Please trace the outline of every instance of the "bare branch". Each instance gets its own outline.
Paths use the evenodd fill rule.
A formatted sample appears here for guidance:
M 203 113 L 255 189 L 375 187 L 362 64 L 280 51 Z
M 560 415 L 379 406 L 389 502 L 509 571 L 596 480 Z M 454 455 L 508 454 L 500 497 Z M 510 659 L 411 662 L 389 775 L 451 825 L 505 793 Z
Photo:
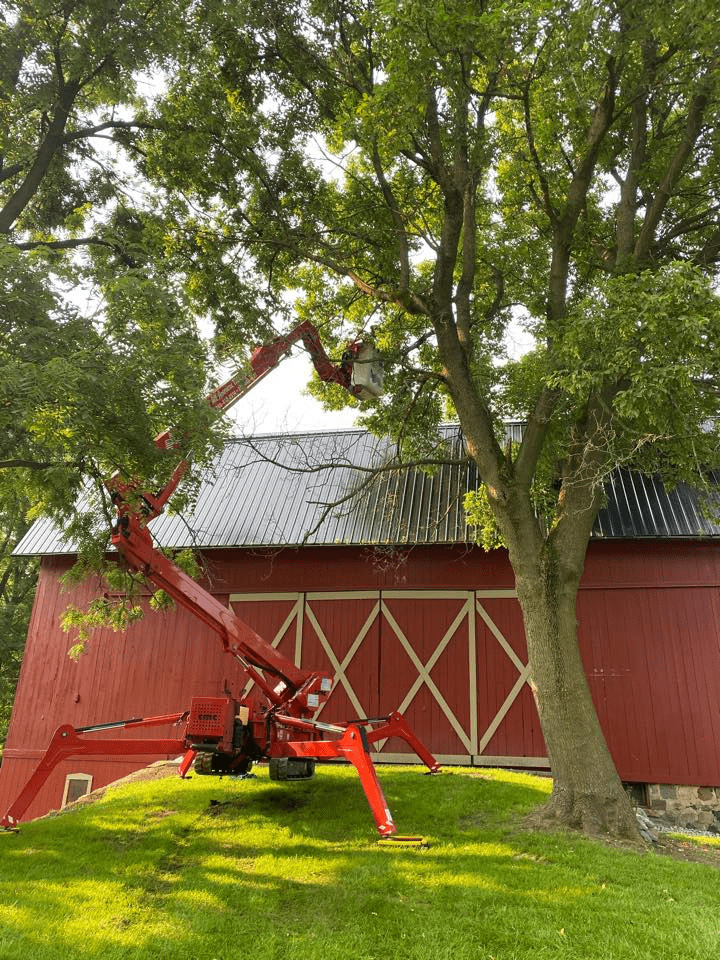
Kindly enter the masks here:
M 159 125 L 137 120 L 126 121 L 116 120 L 108 121 L 89 127 L 84 127 L 65 134 L 63 137 L 63 143 L 67 144 L 80 139 L 88 139 L 107 130 L 115 129 L 134 130 L 158 130 L 162 129 Z

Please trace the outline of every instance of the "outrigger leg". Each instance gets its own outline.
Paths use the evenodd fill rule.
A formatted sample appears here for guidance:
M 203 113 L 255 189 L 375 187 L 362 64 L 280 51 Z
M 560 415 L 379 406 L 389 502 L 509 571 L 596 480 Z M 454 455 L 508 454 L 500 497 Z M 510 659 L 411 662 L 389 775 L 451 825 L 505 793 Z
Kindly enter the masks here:
M 85 739 L 86 734 L 117 728 L 132 729 L 144 727 L 179 723 L 187 717 L 187 712 L 150 718 L 134 718 L 130 720 L 110 722 L 87 727 L 75 728 L 70 725 L 63 725 L 56 730 L 46 751 L 29 780 L 0 822 L 0 828 L 16 832 L 20 820 L 58 763 L 72 756 L 120 756 L 178 754 L 184 751 L 184 739 Z
M 416 736 L 402 715 L 395 712 L 388 717 L 355 721 L 343 726 L 321 725 L 326 729 L 341 732 L 342 736 L 335 740 L 296 741 L 284 742 L 281 748 L 288 756 L 307 757 L 318 759 L 344 758 L 353 764 L 357 771 L 380 837 L 379 843 L 388 846 L 427 846 L 427 839 L 421 836 L 396 836 L 397 829 L 378 779 L 376 770 L 369 751 L 370 743 L 393 736 L 403 739 L 412 747 L 431 773 L 439 772 L 440 765 Z M 283 717 L 277 719 L 299 728 L 306 729 L 314 724 L 320 727 L 318 722 Z M 375 727 L 369 732 L 365 730 L 365 725 Z

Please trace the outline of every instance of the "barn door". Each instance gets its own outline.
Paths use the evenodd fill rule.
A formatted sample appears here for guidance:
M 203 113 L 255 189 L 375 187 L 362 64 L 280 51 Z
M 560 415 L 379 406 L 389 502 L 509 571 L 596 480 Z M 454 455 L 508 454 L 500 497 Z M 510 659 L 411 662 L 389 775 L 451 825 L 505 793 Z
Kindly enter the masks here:
M 513 591 L 410 591 L 406 590 L 262 595 L 233 594 L 229 600 L 240 616 L 300 667 L 329 669 L 335 677 L 333 693 L 317 714 L 329 722 L 382 716 L 399 709 L 442 763 L 546 766 L 545 750 L 529 685 L 525 641 L 518 604 Z M 411 759 L 405 744 L 392 740 L 375 745 L 379 754 L 390 762 Z
M 468 763 L 477 743 L 476 685 L 473 602 L 473 594 L 466 591 L 384 591 L 381 597 L 382 624 L 381 659 L 379 674 L 380 704 L 384 714 L 396 709 L 404 714 L 419 737 L 442 762 Z M 405 745 L 391 742 L 383 746 L 383 754 L 399 759 L 408 752 Z
M 477 700 L 479 738 L 474 764 L 485 765 L 548 767 L 546 750 L 530 685 L 526 643 L 521 611 L 514 590 L 477 590 L 475 594 L 478 695 Z

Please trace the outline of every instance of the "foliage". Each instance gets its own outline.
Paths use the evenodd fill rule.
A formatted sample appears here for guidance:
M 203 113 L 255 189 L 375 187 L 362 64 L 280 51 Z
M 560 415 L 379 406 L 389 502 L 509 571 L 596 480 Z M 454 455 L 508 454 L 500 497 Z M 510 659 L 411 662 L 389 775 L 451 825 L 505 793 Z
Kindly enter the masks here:
M 218 437 L 203 400 L 207 382 L 208 348 L 189 305 L 182 278 L 169 266 L 166 232 L 139 180 L 137 133 L 147 123 L 147 102 L 184 31 L 187 3 L 179 2 L 72 0 L 59 4 L 41 0 L 11 0 L 0 12 L 0 97 L 3 103 L 3 127 L 0 137 L 0 512 L 10 551 L 26 519 L 51 515 L 80 547 L 85 568 L 104 563 L 111 509 L 102 481 L 117 470 L 157 487 L 176 465 L 177 449 L 171 458 L 158 452 L 152 438 L 168 425 L 174 426 L 183 449 L 193 448 L 198 463 L 212 450 Z M 1 640 L 0 653 L 7 651 L 3 669 L 16 675 L 17 625 Z M 18 624 L 17 603 L 0 593 L 0 616 Z
M 29 623 L 36 579 L 37 562 L 26 558 L 12 558 L 11 551 L 14 543 L 27 527 L 25 516 L 27 505 L 24 500 L 14 499 L 12 494 L 0 500 L 0 529 L 2 533 L 0 544 L 0 753 L 6 736 Z
M 511 960 L 563 955 L 598 960 L 627 960 L 659 954 L 702 960 L 716 953 L 718 897 L 715 867 L 676 862 L 657 855 L 613 848 L 563 835 L 532 834 L 519 828 L 519 818 L 547 795 L 548 780 L 512 772 L 455 770 L 430 779 L 411 769 L 379 768 L 379 775 L 402 829 L 429 836 L 430 849 L 388 851 L 378 847 L 354 770 L 324 766 L 312 783 L 274 784 L 261 771 L 256 780 L 168 779 L 116 788 L 95 803 L 23 827 L 19 835 L 0 836 L 0 950 L 10 960 L 31 954 L 38 960 L 72 957 L 215 958 L 234 956 L 228 945 L 252 939 L 258 958 L 376 957 L 387 953 L 419 960 L 489 957 Z
M 291 303 L 315 321 L 335 350 L 358 330 L 373 333 L 385 356 L 389 393 L 366 412 L 365 423 L 394 437 L 408 458 L 433 448 L 438 420 L 454 412 L 485 488 L 468 504 L 485 545 L 507 545 L 525 621 L 530 668 L 556 784 L 552 805 L 563 822 L 603 823 L 629 837 L 637 829 L 597 723 L 577 647 L 575 601 L 587 545 L 604 493 L 604 480 L 619 463 L 698 483 L 719 458 L 718 397 L 720 151 L 718 145 L 720 27 L 698 0 L 685 0 L 669 18 L 666 3 L 611 0 L 447 0 L 431 3 L 354 0 L 242 0 L 232 5 L 202 0 L 192 10 L 195 27 L 142 138 L 147 176 L 172 197 L 165 210 L 177 218 L 175 256 L 195 279 L 192 290 L 217 320 L 226 347 L 247 333 L 215 305 L 202 278 L 207 273 L 240 302 Z M 525 422 L 522 443 L 507 444 L 507 417 Z M 509 349 L 518 330 L 533 349 L 526 359 Z
M 203 22 L 157 111 L 161 122 L 145 136 L 148 176 L 193 198 L 201 208 L 203 246 L 212 235 L 217 260 L 248 263 L 265 277 L 267 298 L 294 292 L 299 313 L 312 317 L 338 351 L 352 329 L 371 328 L 386 360 L 388 396 L 365 415 L 373 429 L 393 433 L 416 454 L 440 419 L 457 409 L 473 448 L 485 448 L 480 469 L 493 486 L 513 484 L 513 463 L 528 461 L 535 498 L 552 499 L 555 520 L 579 478 L 596 485 L 619 462 L 668 467 L 669 479 L 698 478 L 697 464 L 717 455 L 718 434 L 702 429 L 717 406 L 718 308 L 713 286 L 718 249 L 717 195 L 715 35 L 698 3 L 686 3 L 671 27 L 659 4 L 537 3 L 343 4 L 327 0 L 278 9 L 271 3 L 201 4 L 194 15 Z M 508 355 L 506 332 L 519 319 L 535 340 L 534 363 Z M 528 419 L 531 436 L 506 464 L 503 418 Z M 235 297 L 252 299 L 255 282 L 235 274 Z M 443 347 L 442 326 L 447 322 L 461 350 Z M 316 385 L 331 406 L 346 401 L 338 392 Z M 473 403 L 483 423 L 471 430 Z M 239 332 L 224 327 L 225 343 Z
M 81 656 L 94 630 L 102 628 L 116 632 L 123 632 L 134 622 L 143 618 L 145 611 L 141 601 L 146 595 L 149 608 L 157 612 L 170 610 L 174 605 L 172 599 L 164 590 L 156 589 L 141 573 L 133 573 L 120 564 L 107 562 L 103 554 L 94 565 L 89 564 L 86 552 L 63 577 L 64 584 L 69 587 L 84 580 L 93 568 L 101 574 L 106 590 L 102 595 L 90 601 L 86 610 L 79 609 L 74 603 L 69 603 L 61 617 L 61 627 L 65 632 L 74 634 L 74 641 L 69 650 L 70 657 L 75 660 Z M 196 579 L 202 575 L 202 568 L 194 552 L 190 548 L 178 551 L 165 551 L 166 555 L 184 572 Z
M 0 77 L 7 108 L 0 150 L 0 288 L 4 305 L 0 346 L 3 444 L 0 461 L 6 482 L 26 491 L 34 515 L 45 513 L 64 521 L 74 514 L 80 491 L 117 470 L 157 484 L 173 465 L 155 449 L 152 437 L 171 424 L 185 445 L 207 449 L 208 417 L 202 398 L 206 386 L 208 351 L 188 302 L 181 276 L 171 269 L 166 232 L 139 180 L 137 132 L 147 125 L 148 95 L 158 84 L 147 73 L 167 68 L 184 32 L 186 5 L 179 1 L 161 5 L 141 0 L 119 4 L 87 0 L 56 4 L 40 0 L 20 0 L 5 5 L 0 24 L 7 56 Z M 98 489 L 90 494 L 90 508 L 97 518 L 107 508 Z M 70 532 L 80 537 L 93 531 L 88 521 Z

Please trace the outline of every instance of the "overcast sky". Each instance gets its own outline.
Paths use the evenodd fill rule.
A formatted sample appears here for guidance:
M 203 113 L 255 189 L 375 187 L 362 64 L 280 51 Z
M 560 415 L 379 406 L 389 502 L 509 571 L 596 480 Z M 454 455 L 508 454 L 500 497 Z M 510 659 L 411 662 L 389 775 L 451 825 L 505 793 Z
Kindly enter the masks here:
M 341 411 L 325 411 L 317 400 L 305 393 L 306 384 L 311 380 L 312 364 L 309 357 L 304 352 L 297 352 L 284 360 L 229 411 L 228 415 L 237 425 L 239 433 L 244 434 L 287 432 L 311 432 L 326 429 L 340 429 L 353 426 L 357 411 L 349 408 Z

